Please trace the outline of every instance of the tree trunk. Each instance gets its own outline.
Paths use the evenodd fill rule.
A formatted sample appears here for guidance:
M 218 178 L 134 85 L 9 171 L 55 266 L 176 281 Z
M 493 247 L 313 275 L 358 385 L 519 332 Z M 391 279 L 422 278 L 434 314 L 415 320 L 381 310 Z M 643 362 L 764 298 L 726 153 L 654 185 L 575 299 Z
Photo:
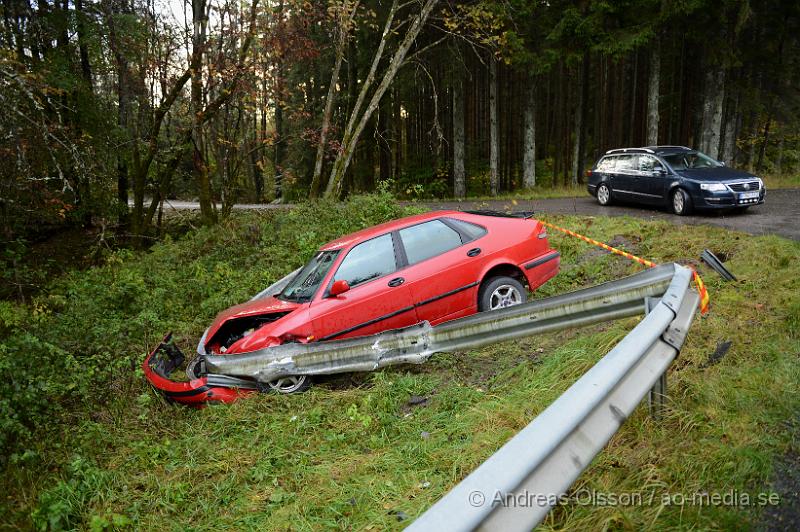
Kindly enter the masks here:
M 661 64 L 660 51 L 659 42 L 655 42 L 651 52 L 648 91 L 647 114 L 647 135 L 646 144 L 650 146 L 658 146 L 659 120 L 660 75 Z
M 727 115 L 725 126 L 723 148 L 721 155 L 721 160 L 727 164 L 732 166 L 736 155 L 737 125 L 738 119 L 738 95 L 735 99 L 731 98 Z
M 340 14 L 338 31 L 339 31 L 334 68 L 332 72 L 327 94 L 323 115 L 322 125 L 311 186 L 311 197 L 317 197 L 319 193 L 327 138 L 334 101 L 336 97 L 336 89 L 344 56 L 345 47 L 352 22 L 356 14 L 359 2 L 355 1 L 350 12 L 346 11 Z
M 525 97 L 524 118 L 524 143 L 523 166 L 523 188 L 533 188 L 536 184 L 536 153 L 535 120 L 536 116 L 535 107 L 536 87 L 534 77 L 530 76 L 526 87 L 523 93 Z
M 83 8 L 83 0 L 75 0 L 76 20 L 76 28 L 79 47 L 79 52 L 82 75 L 91 93 L 92 90 L 92 77 L 91 68 L 86 40 L 85 29 L 85 24 Z
M 773 104 L 771 101 L 769 108 L 762 140 L 759 151 L 758 158 L 755 168 L 755 172 L 761 172 L 763 168 L 766 150 L 769 140 L 770 128 L 772 120 L 773 110 Z
M 493 55 L 490 59 L 489 100 L 490 136 L 490 192 L 492 196 L 496 196 L 498 191 L 498 168 L 499 150 L 498 127 L 497 104 L 497 62 Z
M 465 157 L 464 94 L 464 82 L 463 75 L 459 70 L 454 74 L 453 95 L 453 176 L 454 196 L 459 199 L 465 198 L 466 194 Z
M 193 114 L 193 172 L 197 188 L 201 213 L 201 219 L 204 224 L 213 224 L 216 220 L 215 206 L 212 199 L 210 178 L 204 156 L 203 142 L 202 117 L 204 105 L 202 71 L 206 32 L 206 0 L 192 0 L 192 20 L 193 24 L 191 66 L 191 106 Z
M 579 87 L 579 95 L 578 106 L 575 113 L 574 151 L 572 169 L 572 186 L 577 186 L 578 183 L 583 181 L 583 172 L 585 164 L 585 149 L 586 137 L 585 126 L 587 119 L 588 81 L 589 71 L 589 53 L 585 52 L 583 57 Z
M 718 158 L 720 143 L 720 138 L 722 119 L 722 112 L 724 96 L 725 71 L 721 68 L 709 68 L 706 74 L 702 120 L 701 139 L 700 145 L 701 150 L 713 158 Z

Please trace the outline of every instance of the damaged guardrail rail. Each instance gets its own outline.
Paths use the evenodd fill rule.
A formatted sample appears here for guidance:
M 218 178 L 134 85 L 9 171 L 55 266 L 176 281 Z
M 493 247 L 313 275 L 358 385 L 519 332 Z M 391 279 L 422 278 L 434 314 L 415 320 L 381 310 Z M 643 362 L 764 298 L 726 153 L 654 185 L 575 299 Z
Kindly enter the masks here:
M 663 295 L 679 270 L 684 277 L 690 271 L 677 265 L 661 265 L 631 276 L 585 289 L 455 320 L 433 327 L 426 322 L 409 327 L 358 338 L 323 342 L 285 344 L 241 354 L 219 355 L 200 354 L 187 368 L 188 381 L 173 380 L 169 375 L 184 363 L 184 354 L 172 343 L 170 334 L 145 360 L 142 368 L 153 385 L 170 399 L 187 404 L 201 405 L 209 401 L 231 402 L 243 391 L 267 389 L 270 383 L 286 378 L 357 371 L 370 371 L 390 365 L 404 363 L 422 363 L 435 353 L 461 350 L 556 330 L 642 314 L 646 301 Z
M 529 530 L 539 524 L 645 396 L 662 378 L 681 348 L 698 306 L 699 296 L 689 288 L 692 270 L 671 264 L 669 285 L 659 301 L 649 306 L 647 315 L 621 342 L 530 423 L 406 529 L 414 531 L 433 530 Z M 517 504 L 522 496 L 525 504 Z

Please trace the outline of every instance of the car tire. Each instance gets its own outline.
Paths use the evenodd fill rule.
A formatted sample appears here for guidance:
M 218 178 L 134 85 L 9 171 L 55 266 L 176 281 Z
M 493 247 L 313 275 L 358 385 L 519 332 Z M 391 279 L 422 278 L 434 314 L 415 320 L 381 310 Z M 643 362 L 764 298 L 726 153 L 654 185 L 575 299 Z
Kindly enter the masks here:
M 597 199 L 598 203 L 602 206 L 607 206 L 612 203 L 612 199 L 611 190 L 606 183 L 602 183 L 598 186 L 597 193 Z
M 676 188 L 670 196 L 670 204 L 672 212 L 676 215 L 681 216 L 690 214 L 692 211 L 692 206 L 691 199 L 687 193 L 682 188 Z
M 309 389 L 311 385 L 311 378 L 306 375 L 301 375 L 297 376 L 290 376 L 268 382 L 267 385 L 271 391 L 283 394 L 290 394 L 301 393 Z
M 524 286 L 516 279 L 506 276 L 499 276 L 485 280 L 479 291 L 478 306 L 480 312 L 495 310 L 524 303 L 527 301 L 527 292 Z

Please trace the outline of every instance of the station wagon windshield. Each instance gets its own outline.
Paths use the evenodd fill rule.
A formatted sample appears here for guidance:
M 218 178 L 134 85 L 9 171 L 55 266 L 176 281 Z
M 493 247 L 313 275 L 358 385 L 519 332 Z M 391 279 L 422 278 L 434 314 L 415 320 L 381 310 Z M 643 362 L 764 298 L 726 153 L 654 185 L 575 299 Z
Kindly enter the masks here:
M 691 169 L 716 168 L 722 166 L 721 163 L 706 155 L 701 152 L 694 151 L 683 152 L 665 155 L 661 157 L 676 171 Z
M 316 254 L 289 283 L 276 297 L 281 300 L 299 302 L 305 302 L 310 301 L 318 289 L 333 264 L 339 251 L 321 251 Z

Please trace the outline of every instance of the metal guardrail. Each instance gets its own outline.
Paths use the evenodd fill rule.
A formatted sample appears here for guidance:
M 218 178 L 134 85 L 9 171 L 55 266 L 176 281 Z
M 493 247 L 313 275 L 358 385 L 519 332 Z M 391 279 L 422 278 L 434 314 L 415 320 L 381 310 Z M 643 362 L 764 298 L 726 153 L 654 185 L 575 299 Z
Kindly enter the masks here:
M 432 327 L 426 322 L 405 328 L 353 339 L 303 344 L 291 343 L 241 354 L 221 355 L 201 355 L 199 370 L 211 380 L 250 379 L 264 383 L 288 376 L 326 374 L 357 371 L 370 371 L 390 365 L 404 363 L 422 363 L 435 353 L 463 350 L 551 331 L 641 314 L 645 308 L 645 298 L 660 297 L 676 279 L 688 278 L 691 271 L 677 265 L 662 265 L 625 278 L 577 291 L 487 313 L 480 313 Z
M 688 288 L 692 270 L 671 264 L 672 275 L 668 287 L 659 301 L 649 306 L 647 315 L 621 342 L 521 431 L 408 527 L 409 531 L 446 530 L 530 530 L 542 520 L 651 389 L 657 401 L 663 390 L 665 372 L 680 350 L 696 312 L 699 296 Z

